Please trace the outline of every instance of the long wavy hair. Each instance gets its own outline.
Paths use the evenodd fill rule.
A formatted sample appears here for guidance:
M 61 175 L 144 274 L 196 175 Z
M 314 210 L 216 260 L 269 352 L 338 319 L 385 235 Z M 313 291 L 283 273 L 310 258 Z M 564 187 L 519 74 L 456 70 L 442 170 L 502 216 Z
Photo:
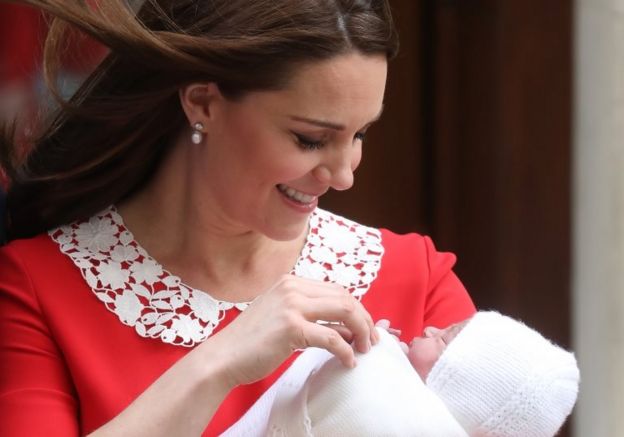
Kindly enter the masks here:
M 295 68 L 307 62 L 319 61 L 352 51 L 368 54 L 384 54 L 389 60 L 397 53 L 398 41 L 387 0 L 145 0 L 136 13 L 125 0 L 82 1 L 52 0 L 16 1 L 41 9 L 52 17 L 44 49 L 43 73 L 49 88 L 60 104 L 24 158 L 19 156 L 13 128 L 5 125 L 0 131 L 0 163 L 9 179 L 5 220 L 8 240 L 29 237 L 66 223 L 87 217 L 137 191 L 148 181 L 169 146 L 185 126 L 186 120 L 179 101 L 178 90 L 185 85 L 197 81 L 214 81 L 228 99 L 238 99 L 252 91 L 278 89 L 286 85 Z M 69 100 L 64 101 L 56 87 L 59 62 L 71 30 L 77 28 L 110 49 L 109 53 Z

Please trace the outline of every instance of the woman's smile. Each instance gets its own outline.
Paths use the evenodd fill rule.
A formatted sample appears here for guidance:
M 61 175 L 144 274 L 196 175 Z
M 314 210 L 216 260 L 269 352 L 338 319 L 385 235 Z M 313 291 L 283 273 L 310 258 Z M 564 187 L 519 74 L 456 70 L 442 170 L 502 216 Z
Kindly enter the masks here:
M 304 204 L 309 204 L 318 198 L 318 196 L 306 194 L 284 184 L 278 184 L 277 188 L 285 195 L 290 199 L 298 202 Z
M 318 203 L 318 196 L 306 194 L 284 184 L 278 184 L 277 187 L 278 191 L 287 204 L 300 212 L 308 213 L 314 210 Z

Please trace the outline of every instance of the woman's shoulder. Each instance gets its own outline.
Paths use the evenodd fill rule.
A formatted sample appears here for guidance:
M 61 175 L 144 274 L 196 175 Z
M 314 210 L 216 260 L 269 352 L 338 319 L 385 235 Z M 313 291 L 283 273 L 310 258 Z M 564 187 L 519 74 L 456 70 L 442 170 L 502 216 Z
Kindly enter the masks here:
M 420 335 L 424 326 L 444 326 L 464 319 L 474 313 L 475 308 L 465 288 L 452 270 L 457 260 L 453 253 L 439 250 L 430 237 L 414 232 L 400 234 L 385 228 L 372 228 L 330 213 L 335 221 L 343 220 L 355 228 L 363 227 L 359 232 L 376 235 L 381 249 L 374 277 L 365 293 L 362 293 L 362 300 L 374 319 L 390 319 L 393 326 L 399 326 L 405 335 L 404 341 L 409 341 L 413 336 Z
M 420 265 L 425 266 L 427 271 L 433 271 L 441 268 L 445 270 L 453 268 L 456 262 L 456 257 L 454 253 L 439 249 L 435 244 L 431 237 L 414 232 L 403 234 L 396 233 L 387 229 L 380 229 L 382 240 L 385 251 L 385 256 L 384 258 L 387 263 L 396 263 L 403 265 L 407 264 L 413 266 Z
M 50 254 L 59 253 L 57 246 L 51 239 L 47 233 L 42 233 L 33 237 L 13 240 L 0 247 L 0 256 L 3 258 L 20 259 L 29 264 L 34 263 L 42 259 L 48 258 Z
M 54 242 L 47 234 L 43 233 L 31 238 L 17 239 L 11 241 L 0 248 L 0 289 L 3 293 L 8 290 L 20 291 L 28 294 L 43 287 L 52 285 L 58 281 L 67 281 L 67 277 L 71 272 L 71 267 Z
M 419 259 L 426 260 L 438 254 L 446 257 L 454 263 L 455 259 L 455 255 L 449 252 L 443 251 L 439 251 L 432 240 L 429 236 L 412 231 L 413 232 L 400 233 L 384 227 L 376 228 L 325 210 L 317 209 L 316 215 L 325 223 L 335 223 L 339 225 L 344 238 L 349 234 L 354 234 L 363 236 L 365 241 L 376 241 L 383 246 L 384 252 L 384 258 L 395 256 L 404 258 L 406 257 L 414 261 Z
M 40 234 L 34 237 L 13 240 L 0 248 L 0 296 L 11 296 L 12 301 L 26 302 L 28 306 L 39 308 L 38 297 L 39 291 L 47 287 L 52 287 L 60 281 L 67 283 L 68 265 L 56 245 L 47 234 Z

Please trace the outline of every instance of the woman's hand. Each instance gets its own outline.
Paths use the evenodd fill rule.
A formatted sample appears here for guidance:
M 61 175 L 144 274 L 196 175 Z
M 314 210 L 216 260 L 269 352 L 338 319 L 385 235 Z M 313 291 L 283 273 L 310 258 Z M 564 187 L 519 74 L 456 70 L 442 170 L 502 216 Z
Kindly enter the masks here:
M 253 303 L 228 326 L 212 337 L 210 343 L 215 350 L 227 354 L 229 383 L 233 386 L 252 383 L 266 376 L 275 369 L 296 350 L 313 346 L 326 349 L 340 359 L 345 366 L 355 367 L 354 347 L 358 352 L 366 352 L 379 340 L 372 319 L 361 303 L 339 285 L 301 278 L 291 275 L 284 275 L 272 288 L 255 299 Z

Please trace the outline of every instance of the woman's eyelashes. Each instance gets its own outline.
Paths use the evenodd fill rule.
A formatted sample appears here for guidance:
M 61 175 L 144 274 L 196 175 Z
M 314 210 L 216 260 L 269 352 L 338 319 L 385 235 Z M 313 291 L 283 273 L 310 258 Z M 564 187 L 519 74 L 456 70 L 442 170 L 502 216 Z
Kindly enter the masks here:
M 324 138 L 319 140 L 302 135 L 303 134 L 294 133 L 297 143 L 302 149 L 307 150 L 317 150 L 321 148 L 325 145 L 326 141 Z M 365 138 L 366 132 L 359 132 L 354 135 L 354 141 L 358 141 L 363 142 Z
M 318 140 L 310 138 L 300 134 L 294 133 L 298 144 L 302 149 L 307 150 L 316 150 L 321 148 L 324 144 L 324 140 Z

